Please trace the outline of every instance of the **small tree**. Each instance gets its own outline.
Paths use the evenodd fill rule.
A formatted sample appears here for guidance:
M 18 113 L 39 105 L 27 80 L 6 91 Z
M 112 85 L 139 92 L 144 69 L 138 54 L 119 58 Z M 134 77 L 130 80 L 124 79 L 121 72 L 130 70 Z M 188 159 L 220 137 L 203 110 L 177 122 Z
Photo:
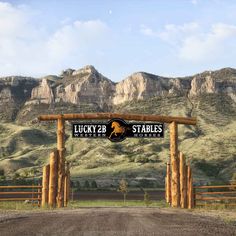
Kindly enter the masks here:
M 90 188 L 90 185 L 88 180 L 87 179 L 84 183 L 84 188 L 86 189 Z
M 148 192 L 145 191 L 144 196 L 144 202 L 147 208 L 151 203 L 150 198 L 150 194 L 149 196 Z
M 91 188 L 97 189 L 95 188 L 97 188 L 97 184 L 95 180 L 94 179 L 91 183 Z
M 124 205 L 126 202 L 126 196 L 128 192 L 128 184 L 126 180 L 124 179 L 122 179 L 119 183 L 119 187 L 118 191 L 122 193 L 124 197 Z
M 79 180 L 77 181 L 75 181 L 74 186 L 77 192 L 78 191 L 81 189 L 81 185 Z
M 4 176 L 5 174 L 4 169 L 0 169 L 0 176 Z

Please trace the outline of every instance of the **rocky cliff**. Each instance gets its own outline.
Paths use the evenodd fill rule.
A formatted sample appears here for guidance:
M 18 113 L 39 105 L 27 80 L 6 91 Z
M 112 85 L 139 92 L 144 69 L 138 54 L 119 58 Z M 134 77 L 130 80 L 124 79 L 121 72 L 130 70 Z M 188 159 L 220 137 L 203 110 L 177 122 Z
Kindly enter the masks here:
M 37 114 L 36 110 L 41 111 L 40 107 L 48 108 L 48 112 L 59 112 L 58 107 L 67 112 L 70 106 L 73 112 L 101 111 L 109 111 L 118 105 L 132 101 L 148 99 L 154 97 L 177 96 L 185 96 L 189 99 L 206 94 L 217 94 L 222 93 L 229 96 L 235 104 L 236 102 L 236 70 L 231 68 L 226 68 L 216 71 L 207 71 L 193 76 L 178 78 L 171 78 L 163 77 L 143 72 L 135 73 L 118 83 L 113 82 L 102 75 L 92 66 L 87 66 L 79 70 L 69 69 L 62 72 L 60 76 L 49 76 L 39 79 L 20 77 L 6 77 L 0 79 L 0 102 L 1 120 L 27 119 L 28 120 L 34 117 L 28 115 L 33 109 L 36 116 Z M 8 111 L 4 112 L 7 106 Z

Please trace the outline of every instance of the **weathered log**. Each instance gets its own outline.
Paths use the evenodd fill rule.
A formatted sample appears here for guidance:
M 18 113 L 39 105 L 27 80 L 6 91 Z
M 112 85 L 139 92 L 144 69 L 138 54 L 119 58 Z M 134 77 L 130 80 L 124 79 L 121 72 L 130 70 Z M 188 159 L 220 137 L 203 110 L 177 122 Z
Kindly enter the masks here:
M 47 165 L 43 167 L 43 171 L 42 188 L 42 200 L 41 204 L 43 208 L 44 207 L 48 205 L 49 188 L 49 177 L 50 169 L 50 165 Z
M 41 196 L 41 190 L 39 187 L 37 191 L 38 191 L 38 196 L 37 194 L 38 200 L 38 207 L 40 207 L 41 203 L 41 199 L 42 201 Z M 38 186 L 41 186 L 40 182 L 38 182 Z
M 194 201 L 193 188 L 192 173 L 191 168 L 189 163 L 188 165 L 188 176 L 187 174 L 188 182 L 188 209 L 192 209 L 194 206 Z
M 70 176 L 69 163 L 66 163 L 66 171 L 65 175 L 64 188 L 64 206 L 67 206 L 68 204 L 69 199 L 70 183 Z
M 168 161 L 167 166 L 166 181 L 166 197 L 167 203 L 171 204 L 171 175 L 170 164 Z
M 48 202 L 49 206 L 54 208 L 56 205 L 57 186 L 57 180 L 58 176 L 57 172 L 58 166 L 58 152 L 59 151 L 55 150 L 50 154 L 50 166 L 49 183 L 49 197 Z
M 185 158 L 182 152 L 180 152 L 179 155 L 179 160 L 180 166 L 179 164 L 180 176 L 180 202 L 181 208 L 187 208 L 187 171 L 186 167 Z
M 58 126 L 57 135 L 57 140 L 58 158 L 58 182 L 57 203 L 57 207 L 60 208 L 64 206 L 64 188 L 65 170 L 65 160 L 64 156 L 65 152 L 65 142 L 64 138 L 65 134 L 64 128 L 65 130 L 65 122 L 63 116 L 61 115 L 57 122 Z
M 129 114 L 109 113 L 80 113 L 76 114 L 64 114 L 63 117 L 64 120 L 88 119 L 106 119 L 119 118 L 127 120 L 149 121 L 153 121 L 165 123 L 170 123 L 174 122 L 178 124 L 181 124 L 196 125 L 196 118 L 188 117 L 173 117 L 169 116 L 153 115 L 133 114 Z M 52 120 L 56 120 L 61 119 L 62 115 L 58 115 L 57 114 L 53 115 L 42 115 L 38 117 L 38 120 L 43 121 Z
M 165 178 L 165 197 L 166 203 L 168 203 L 167 196 L 167 175 Z
M 170 146 L 171 166 L 171 201 L 172 207 L 179 207 L 180 205 L 180 195 L 179 176 L 179 167 L 178 148 L 178 129 L 177 124 L 176 122 L 172 122 L 169 126 L 170 130 Z

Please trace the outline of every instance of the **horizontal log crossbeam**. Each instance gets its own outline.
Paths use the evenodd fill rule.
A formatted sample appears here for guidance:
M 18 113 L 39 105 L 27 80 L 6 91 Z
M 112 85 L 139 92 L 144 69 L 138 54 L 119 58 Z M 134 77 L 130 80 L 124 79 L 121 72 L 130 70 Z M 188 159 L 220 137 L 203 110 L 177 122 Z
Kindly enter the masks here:
M 226 196 L 228 197 L 202 197 L 198 198 L 197 196 L 196 200 L 208 201 L 209 200 L 236 200 L 236 197 L 230 197 Z
M 193 188 L 198 189 L 207 189 L 222 188 L 236 188 L 236 185 L 220 185 L 216 186 L 196 186 Z
M 31 198 L 27 197 L 29 198 L 0 198 L 0 201 L 15 201 L 30 200 L 41 200 L 41 198 Z
M 92 119 L 99 120 L 116 118 L 120 118 L 125 120 L 146 121 L 154 121 L 158 122 L 167 123 L 176 122 L 177 124 L 196 125 L 197 120 L 195 119 L 197 118 L 185 117 L 173 117 L 169 116 L 153 115 L 133 114 L 129 114 L 109 113 L 78 113 L 76 114 L 62 114 L 46 115 L 42 115 L 38 117 L 39 122 L 40 121 L 45 121 L 62 119 L 67 120 L 75 120 L 79 119 L 84 120 L 88 120 Z
M 24 185 L 20 186 L 0 186 L 0 189 L 21 189 L 32 188 L 32 189 L 34 188 L 39 189 L 37 188 L 42 188 L 42 186 L 36 185 L 38 186 L 34 185 L 34 186 L 27 185 L 23 186 Z
M 197 192 L 196 195 L 217 195 L 232 194 L 236 194 L 236 191 L 226 191 L 224 192 Z
M 40 194 L 43 192 L 0 192 L 0 195 L 19 195 L 17 194 L 22 195 L 36 194 L 34 195 L 39 194 Z

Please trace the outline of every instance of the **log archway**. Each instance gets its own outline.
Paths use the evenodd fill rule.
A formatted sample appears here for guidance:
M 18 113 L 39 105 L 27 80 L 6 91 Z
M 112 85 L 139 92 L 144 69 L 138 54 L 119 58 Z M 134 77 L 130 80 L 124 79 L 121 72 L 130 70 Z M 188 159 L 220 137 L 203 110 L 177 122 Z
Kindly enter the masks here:
M 170 148 L 171 170 L 172 173 L 171 178 L 171 203 L 173 207 L 180 207 L 180 190 L 179 171 L 178 154 L 179 156 L 178 147 L 178 124 L 191 125 L 196 125 L 197 121 L 196 118 L 188 117 L 178 117 L 166 116 L 154 115 L 132 114 L 106 113 L 81 113 L 77 114 L 64 114 L 42 115 L 38 117 L 38 121 L 50 121 L 54 120 L 57 121 L 57 139 L 58 161 L 58 177 L 57 206 L 62 208 L 64 205 L 64 192 L 65 170 L 65 120 L 105 120 L 115 118 L 120 118 L 125 120 L 144 121 L 153 121 L 171 124 L 169 125 L 170 133 Z

